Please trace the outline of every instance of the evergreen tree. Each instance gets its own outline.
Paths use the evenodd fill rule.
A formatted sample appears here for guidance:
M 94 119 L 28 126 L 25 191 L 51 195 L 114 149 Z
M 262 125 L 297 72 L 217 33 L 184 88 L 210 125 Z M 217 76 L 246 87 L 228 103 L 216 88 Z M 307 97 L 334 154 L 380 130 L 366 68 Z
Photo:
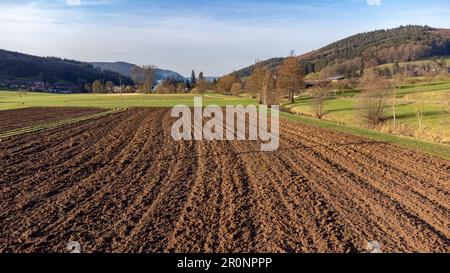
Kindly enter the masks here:
M 191 91 L 192 88 L 191 83 L 188 79 L 186 79 L 185 84 L 187 90 L 190 91 Z
M 202 72 L 199 73 L 199 78 L 197 79 L 201 80 L 205 80 L 204 73 Z
M 197 92 L 202 93 L 206 92 L 209 87 L 210 87 L 208 81 L 205 79 L 204 74 L 205 73 L 201 72 L 200 71 L 199 76 L 196 86 Z
M 192 70 L 191 79 L 191 87 L 195 87 L 195 86 L 197 83 L 196 74 L 194 70 Z

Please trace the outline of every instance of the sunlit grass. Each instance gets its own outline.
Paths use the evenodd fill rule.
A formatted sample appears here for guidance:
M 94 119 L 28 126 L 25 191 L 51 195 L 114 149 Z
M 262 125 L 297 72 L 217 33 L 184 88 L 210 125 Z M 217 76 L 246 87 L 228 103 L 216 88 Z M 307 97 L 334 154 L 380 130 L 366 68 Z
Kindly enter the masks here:
M 28 107 L 41 107 L 58 106 L 62 107 L 66 106 L 79 107 L 117 108 L 144 107 L 172 107 L 181 104 L 189 106 L 193 106 L 194 101 L 193 98 L 197 96 L 202 96 L 204 105 L 217 105 L 222 106 L 239 104 L 244 105 L 254 104 L 255 100 L 248 98 L 235 97 L 218 94 L 205 94 L 201 95 L 185 94 L 162 95 L 156 94 L 122 94 L 50 94 L 25 92 L 0 91 L 0 110 L 12 109 Z
M 440 82 L 429 85 L 424 83 L 413 87 L 406 85 L 401 88 L 398 93 L 396 112 L 397 126 L 394 128 L 392 105 L 392 98 L 388 98 L 387 105 L 385 109 L 386 121 L 379 126 L 388 131 L 392 131 L 400 128 L 403 132 L 398 133 L 413 135 L 418 128 L 418 122 L 416 114 L 417 103 L 422 103 L 424 110 L 423 127 L 425 128 L 426 134 L 425 139 L 440 141 L 448 143 L 450 140 L 450 121 L 449 104 L 450 82 Z M 337 123 L 358 127 L 365 126 L 361 117 L 362 113 L 358 108 L 358 99 L 359 91 L 355 90 L 327 99 L 325 103 L 325 108 L 326 114 L 323 119 Z M 306 95 L 297 98 L 294 104 L 286 104 L 285 107 L 295 113 L 307 116 L 314 117 L 314 101 L 312 97 Z

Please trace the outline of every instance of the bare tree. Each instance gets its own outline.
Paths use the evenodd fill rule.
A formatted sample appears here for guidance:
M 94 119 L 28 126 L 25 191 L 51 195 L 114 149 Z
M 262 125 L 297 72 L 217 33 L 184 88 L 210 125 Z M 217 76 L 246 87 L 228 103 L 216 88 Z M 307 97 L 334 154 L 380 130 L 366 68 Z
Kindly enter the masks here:
M 133 68 L 131 72 L 131 77 L 135 84 L 138 88 L 139 89 L 143 88 L 142 87 L 143 78 L 143 71 L 141 67 L 136 66 L 136 67 Z
M 209 86 L 209 82 L 203 77 L 199 77 L 199 79 L 197 81 L 196 87 L 193 89 L 195 89 L 197 93 L 202 94 L 206 92 L 208 90 Z
M 318 119 L 322 119 L 325 115 L 326 114 L 325 107 L 325 103 L 327 99 L 328 99 L 331 93 L 331 89 L 329 85 L 325 84 L 322 84 L 315 87 L 312 92 L 313 94 L 313 108 L 315 115 Z
M 153 65 L 144 65 L 143 67 L 142 65 L 143 81 L 143 92 L 146 93 L 152 93 L 153 91 L 153 87 L 156 80 L 156 75 L 155 71 L 157 68 L 157 66 Z
M 234 95 L 238 95 L 242 93 L 242 84 L 239 82 L 235 83 L 234 83 L 231 88 L 231 94 Z
M 431 72 L 430 72 L 426 74 L 425 73 L 424 78 L 428 86 L 430 86 L 433 81 L 435 77 L 435 73 Z
M 92 85 L 92 92 L 95 93 L 104 93 L 105 87 L 104 89 L 104 84 L 102 80 L 96 80 Z
M 107 81 L 105 84 L 104 88 L 106 93 L 113 93 L 114 91 L 114 83 L 111 81 Z
M 262 90 L 265 76 L 266 76 L 266 70 L 259 64 L 255 64 L 255 66 L 251 75 L 247 81 L 245 85 L 245 89 L 247 93 L 251 94 L 252 96 L 256 98 Z
M 361 80 L 360 85 L 363 91 L 362 92 L 359 99 L 359 106 L 363 113 L 362 116 L 367 125 L 371 127 L 374 127 L 382 121 L 384 117 L 384 111 L 387 103 L 387 99 L 391 90 L 390 85 L 387 79 L 381 77 L 372 71 L 367 71 Z
M 186 84 L 184 82 L 180 82 L 179 84 L 178 82 L 177 89 L 177 93 L 183 94 L 186 93 Z
M 340 80 L 335 82 L 332 84 L 333 90 L 335 93 L 334 95 L 336 96 L 336 92 L 337 92 L 341 95 L 346 91 L 354 88 L 354 87 L 349 79 L 343 79 L 345 80 Z
M 260 100 L 260 104 L 269 105 L 274 105 L 278 102 L 278 98 L 276 84 L 276 77 L 272 71 L 268 70 L 267 70 L 264 77 L 262 89 L 260 90 L 260 94 L 259 96 Z
M 294 56 L 289 56 L 278 69 L 277 74 L 277 86 L 281 94 L 285 94 L 287 96 L 289 103 L 294 103 L 294 99 L 295 95 L 299 93 L 303 85 L 304 81 L 303 77 L 304 75 L 304 69 L 297 58 Z
M 234 72 L 230 74 L 222 77 L 219 79 L 216 86 L 218 91 L 222 92 L 225 94 L 229 94 L 231 93 L 231 89 L 233 85 L 233 84 L 242 82 L 239 76 L 236 72 Z

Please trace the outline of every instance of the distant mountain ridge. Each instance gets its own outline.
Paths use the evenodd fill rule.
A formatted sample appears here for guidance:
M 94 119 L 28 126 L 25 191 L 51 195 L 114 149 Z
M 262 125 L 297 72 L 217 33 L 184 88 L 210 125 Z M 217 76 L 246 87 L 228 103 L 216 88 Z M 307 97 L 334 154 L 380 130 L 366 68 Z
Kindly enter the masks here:
M 131 77 L 131 74 L 134 68 L 138 67 L 137 65 L 125 62 L 91 62 L 92 65 L 103 70 L 107 70 L 116 72 L 128 77 Z M 178 73 L 170 70 L 158 69 L 156 69 L 156 81 L 165 80 L 163 79 L 171 78 L 179 80 L 185 80 L 185 77 Z
M 383 64 L 389 63 L 413 61 L 426 58 L 446 56 L 450 54 L 450 29 L 440 29 L 427 26 L 420 26 L 410 25 L 391 29 L 386 29 L 357 34 L 330 44 L 324 47 L 299 56 L 298 57 L 304 66 L 306 74 L 317 72 L 322 72 L 326 75 L 340 75 L 353 76 L 357 71 Z M 274 58 L 258 63 L 267 69 L 273 69 L 280 65 L 286 58 Z M 240 77 L 244 77 L 249 76 L 252 72 L 255 64 L 237 71 Z

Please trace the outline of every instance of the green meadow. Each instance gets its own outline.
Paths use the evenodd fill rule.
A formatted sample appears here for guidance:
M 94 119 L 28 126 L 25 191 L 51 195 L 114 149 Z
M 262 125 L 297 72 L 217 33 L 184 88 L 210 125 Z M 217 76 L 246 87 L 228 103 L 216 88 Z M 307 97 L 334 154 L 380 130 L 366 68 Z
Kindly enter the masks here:
M 378 131 L 420 138 L 428 141 L 446 143 L 450 143 L 450 82 L 439 82 L 428 85 L 426 84 L 419 84 L 414 86 L 408 85 L 403 86 L 398 90 L 396 108 L 397 125 L 394 128 L 393 110 L 392 105 L 393 99 L 388 97 L 385 112 L 386 120 L 377 127 Z M 356 90 L 350 90 L 341 94 L 331 95 L 324 104 L 326 113 L 323 119 L 327 121 L 331 121 L 336 123 L 356 127 L 364 127 L 364 122 L 361 117 L 362 113 L 358 106 L 358 97 L 360 93 Z M 312 117 L 315 115 L 314 108 L 314 100 L 312 96 L 304 95 L 296 99 L 295 104 L 287 104 L 283 106 L 294 113 Z M 417 117 L 417 110 L 419 106 L 422 109 L 424 114 L 421 123 L 423 129 L 418 137 L 419 121 Z
M 219 94 L 206 94 L 202 95 L 184 94 L 170 94 L 166 95 L 150 94 L 93 94 L 55 94 L 24 92 L 0 91 L 0 110 L 12 109 L 30 107 L 48 107 L 57 106 L 62 107 L 66 106 L 79 107 L 119 108 L 144 107 L 172 107 L 180 104 L 189 106 L 193 106 L 194 101 L 194 97 L 202 96 L 204 105 L 216 105 L 220 106 L 233 105 L 245 105 L 254 104 L 256 101 L 248 98 L 226 96 Z

